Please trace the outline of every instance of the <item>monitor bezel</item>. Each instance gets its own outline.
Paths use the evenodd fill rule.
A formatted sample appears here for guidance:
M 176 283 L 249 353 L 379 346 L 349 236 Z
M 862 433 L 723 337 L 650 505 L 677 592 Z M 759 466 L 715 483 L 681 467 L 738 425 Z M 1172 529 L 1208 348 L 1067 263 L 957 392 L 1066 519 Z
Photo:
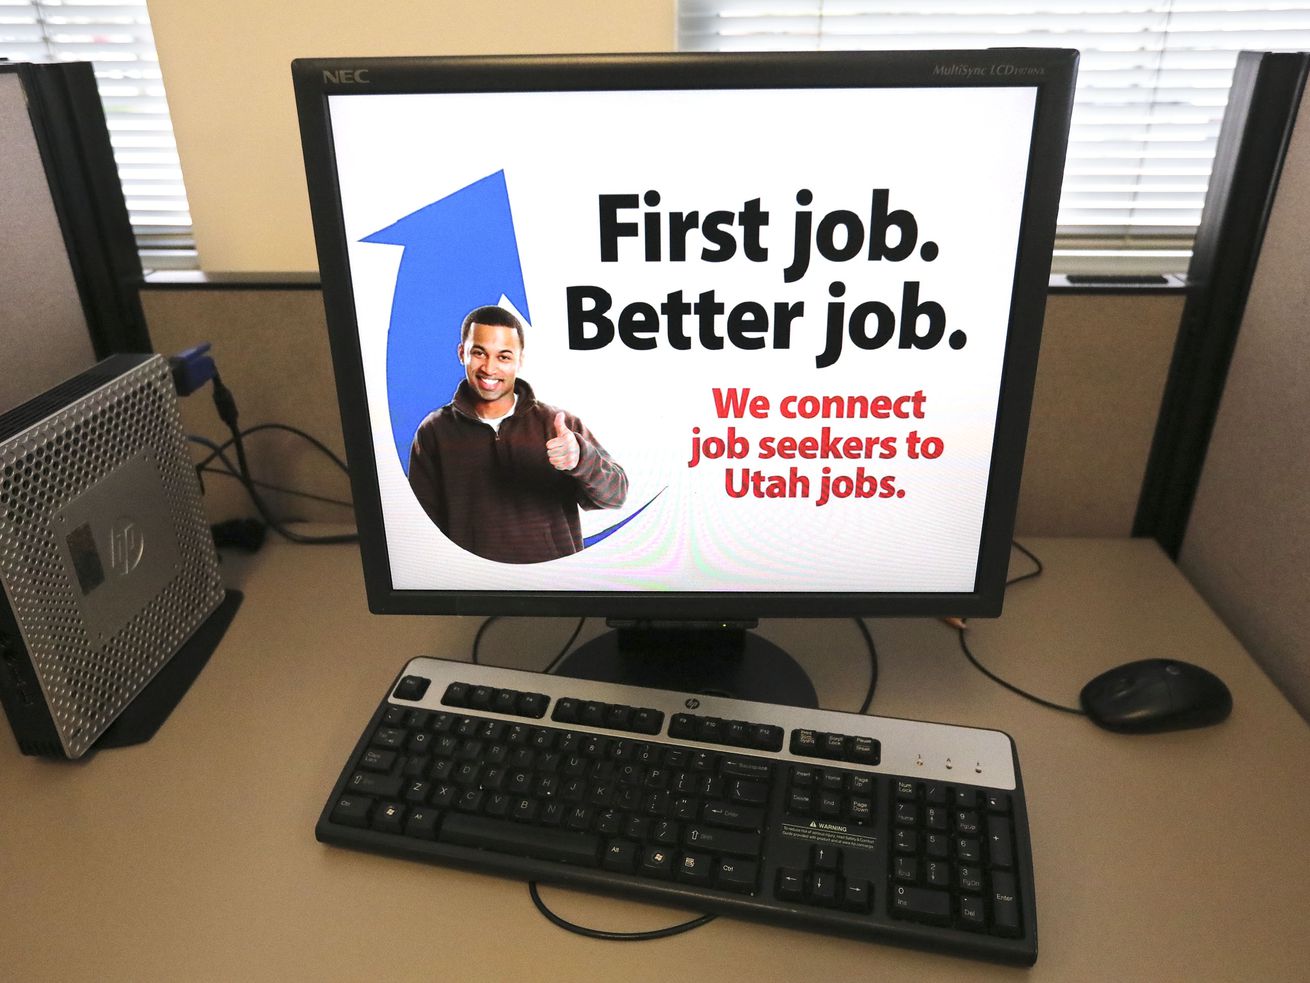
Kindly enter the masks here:
M 296 59 L 292 69 L 327 324 L 358 528 L 368 604 L 373 612 L 393 614 L 598 616 L 619 619 L 724 621 L 776 617 L 915 616 L 997 616 L 1002 609 L 1045 307 L 1078 53 L 1068 49 L 985 49 L 958 51 L 784 52 Z M 336 175 L 328 97 L 346 95 L 476 92 L 874 87 L 1035 87 L 1037 97 L 991 463 L 973 592 L 776 592 L 399 590 L 392 580 L 349 271 L 348 247 Z

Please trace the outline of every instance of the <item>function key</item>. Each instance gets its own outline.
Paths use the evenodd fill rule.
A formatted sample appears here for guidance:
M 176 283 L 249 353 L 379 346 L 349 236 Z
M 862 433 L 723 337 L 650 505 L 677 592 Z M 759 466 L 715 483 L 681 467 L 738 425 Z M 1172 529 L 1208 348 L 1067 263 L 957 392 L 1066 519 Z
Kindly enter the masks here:
M 485 710 L 490 708 L 496 692 L 491 686 L 480 685 L 470 688 L 468 695 L 468 708 Z
M 595 701 L 587 701 L 582 706 L 580 713 L 580 722 L 588 726 L 601 727 L 605 726 L 605 704 Z
M 430 682 L 428 678 L 406 674 L 399 682 L 394 693 L 395 698 L 410 701 L 419 701 L 429 688 Z
M 522 716 L 539 719 L 544 716 L 549 699 L 545 694 L 537 693 L 520 693 L 517 699 L 517 713 Z
M 695 720 L 694 739 L 711 743 L 724 743 L 725 737 L 724 723 L 721 719 L 713 717 L 700 717 Z
M 559 722 L 568 723 L 578 723 L 581 709 L 581 702 L 573 698 L 561 698 L 556 701 L 554 710 L 552 714 L 552 719 Z
M 468 706 L 469 693 L 470 689 L 469 685 L 461 682 L 452 682 L 447 688 L 442 698 L 441 704 L 463 708 Z
M 648 708 L 641 708 L 636 710 L 633 716 L 631 729 L 639 733 L 654 735 L 659 733 L 663 723 L 664 716 L 661 711 Z
M 514 714 L 516 710 L 516 695 L 515 691 L 504 689 L 498 689 L 494 693 L 490 708 L 496 712 L 506 714 Z
M 761 725 L 756 725 L 751 729 L 750 742 L 752 747 L 761 750 L 777 751 L 781 750 L 783 743 L 783 729 L 777 726 Z
M 725 743 L 735 746 L 745 747 L 750 745 L 750 728 L 748 724 L 742 721 L 728 721 L 724 729 Z
M 678 713 L 671 718 L 669 729 L 669 737 L 677 739 L 689 739 L 693 737 L 695 728 L 695 718 L 692 714 Z
M 614 729 L 628 730 L 634 708 L 626 705 L 611 704 L 606 706 L 605 715 L 605 726 Z

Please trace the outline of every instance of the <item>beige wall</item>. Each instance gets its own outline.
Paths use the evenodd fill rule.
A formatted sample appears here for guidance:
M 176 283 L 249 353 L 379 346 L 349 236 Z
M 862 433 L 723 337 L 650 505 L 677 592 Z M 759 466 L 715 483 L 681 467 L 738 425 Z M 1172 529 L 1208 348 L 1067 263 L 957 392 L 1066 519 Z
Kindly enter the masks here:
M 1039 367 L 1018 520 L 1021 535 L 1126 536 L 1130 532 L 1181 309 L 1181 297 L 1057 295 L 1050 299 Z M 341 450 L 341 433 L 321 299 L 317 290 L 229 290 L 171 289 L 146 291 L 143 300 L 152 339 L 159 352 L 174 352 L 209 339 L 224 379 L 238 400 L 242 426 L 275 421 L 300 426 Z M 250 439 L 252 470 L 258 478 L 335 497 L 348 497 L 348 485 L 331 463 L 296 438 L 266 432 Z M 251 512 L 234 481 L 216 477 L 208 480 L 210 513 L 214 520 Z M 225 439 L 207 395 L 184 400 L 183 417 L 190 432 Z M 350 518 L 350 513 L 339 508 L 273 495 L 272 499 L 287 517 Z
M 297 57 L 519 53 L 618 52 L 669 50 L 674 46 L 674 0 L 391 0 L 379 4 L 337 0 L 223 0 L 222 4 L 180 0 L 149 0 L 148 4 L 168 96 L 203 270 L 212 271 L 317 271 L 289 64 Z

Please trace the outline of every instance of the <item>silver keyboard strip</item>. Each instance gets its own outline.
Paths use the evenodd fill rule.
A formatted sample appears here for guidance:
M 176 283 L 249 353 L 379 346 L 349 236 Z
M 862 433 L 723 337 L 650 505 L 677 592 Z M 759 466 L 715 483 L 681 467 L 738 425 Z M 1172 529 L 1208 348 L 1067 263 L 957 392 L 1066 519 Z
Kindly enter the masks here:
M 975 785 L 1009 791 L 1016 788 L 1013 741 L 1001 731 L 937 723 L 786 706 L 600 682 L 418 656 L 407 664 L 404 674 L 430 678 L 431 684 L 421 701 L 407 701 L 389 697 L 390 704 L 476 716 L 645 741 L 670 741 L 682 745 L 752 755 L 821 767 L 828 766 L 913 779 Z M 670 720 L 678 712 L 782 727 L 785 733 L 782 751 L 772 752 L 666 736 Z M 660 735 L 649 735 L 551 720 L 556 699 L 565 697 L 660 710 L 666 715 Z M 539 719 L 441 705 L 441 698 L 452 681 L 543 694 L 551 698 L 544 717 Z M 877 766 L 790 754 L 788 749 L 794 728 L 874 738 L 881 743 L 881 761 Z

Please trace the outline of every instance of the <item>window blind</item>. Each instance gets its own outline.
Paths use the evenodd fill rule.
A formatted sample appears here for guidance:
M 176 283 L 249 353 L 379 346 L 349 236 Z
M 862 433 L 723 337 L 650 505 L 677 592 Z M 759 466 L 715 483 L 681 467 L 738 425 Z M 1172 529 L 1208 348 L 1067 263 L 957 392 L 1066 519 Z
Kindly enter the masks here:
M 92 63 L 135 236 L 146 267 L 195 266 L 190 215 L 146 4 L 100 0 L 0 0 L 0 57 L 17 62 L 88 61 Z
M 978 48 L 1004 46 L 1066 47 L 1080 50 L 1081 57 L 1059 218 L 1056 271 L 1182 271 L 1185 267 L 1203 203 L 1237 53 L 1242 50 L 1294 51 L 1310 49 L 1310 2 L 1248 2 L 1244 0 L 1034 0 L 916 0 L 910 2 L 863 0 L 681 0 L 678 21 L 680 49 L 694 51 Z

